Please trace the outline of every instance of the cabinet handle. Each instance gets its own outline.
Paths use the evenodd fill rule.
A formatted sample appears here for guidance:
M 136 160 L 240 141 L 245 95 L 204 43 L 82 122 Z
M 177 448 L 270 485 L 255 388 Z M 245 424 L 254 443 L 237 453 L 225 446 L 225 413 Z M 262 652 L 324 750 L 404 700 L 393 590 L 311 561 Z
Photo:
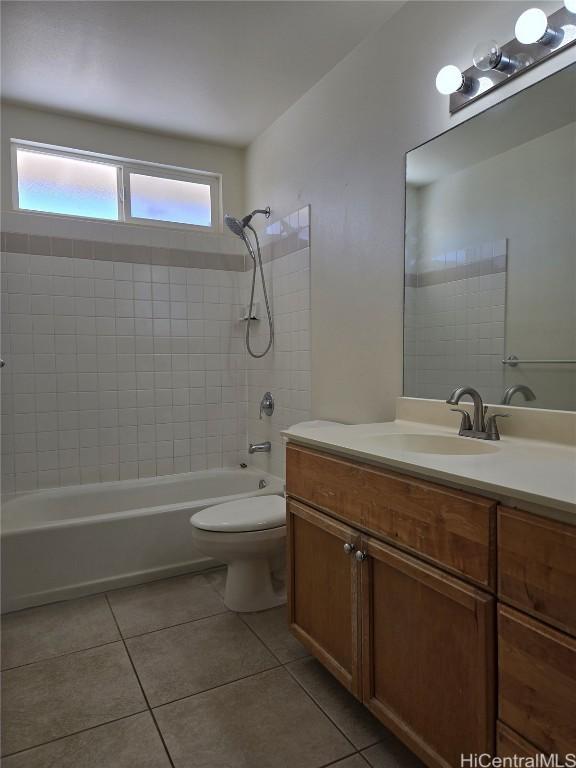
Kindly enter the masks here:
M 360 550 L 358 550 L 355 555 L 355 557 L 358 562 L 362 562 L 366 560 L 367 558 L 367 553 Z
M 350 555 L 355 550 L 355 546 L 354 545 L 349 543 L 345 543 L 343 547 L 344 551 L 347 555 Z

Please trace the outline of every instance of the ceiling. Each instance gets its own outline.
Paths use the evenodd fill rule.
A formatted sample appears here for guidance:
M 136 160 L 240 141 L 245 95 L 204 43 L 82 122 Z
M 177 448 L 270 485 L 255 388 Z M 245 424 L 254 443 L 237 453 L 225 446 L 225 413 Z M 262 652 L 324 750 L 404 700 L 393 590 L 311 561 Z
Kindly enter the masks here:
M 44 1 L 2 2 L 2 97 L 10 101 L 153 130 L 234 145 L 247 145 L 341 60 L 371 31 L 383 24 L 403 3 L 373 1 L 267 2 L 171 1 L 61 2 Z

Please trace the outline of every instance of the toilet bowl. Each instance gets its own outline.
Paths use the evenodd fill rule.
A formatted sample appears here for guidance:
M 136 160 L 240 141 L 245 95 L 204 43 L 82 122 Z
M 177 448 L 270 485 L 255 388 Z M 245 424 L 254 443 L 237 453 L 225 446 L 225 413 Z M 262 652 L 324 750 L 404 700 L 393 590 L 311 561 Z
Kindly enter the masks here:
M 227 571 L 224 601 L 229 609 L 240 612 L 262 611 L 279 605 L 286 601 L 283 578 L 286 536 L 286 513 L 285 498 L 273 495 L 245 498 L 206 508 L 190 518 L 193 542 L 199 551 L 208 556 L 227 564 Z M 283 584 L 281 588 L 275 588 L 273 581 L 279 581 Z

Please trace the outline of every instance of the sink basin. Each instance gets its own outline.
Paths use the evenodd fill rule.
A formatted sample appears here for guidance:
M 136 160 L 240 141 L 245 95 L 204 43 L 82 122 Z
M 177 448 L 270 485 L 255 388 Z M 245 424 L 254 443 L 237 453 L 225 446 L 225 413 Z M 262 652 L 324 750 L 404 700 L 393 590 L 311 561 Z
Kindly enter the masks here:
M 426 434 L 378 434 L 369 436 L 364 439 L 375 447 L 396 451 L 429 454 L 454 455 L 478 455 L 498 452 L 498 447 L 492 443 L 473 438 L 469 438 L 457 436 Z

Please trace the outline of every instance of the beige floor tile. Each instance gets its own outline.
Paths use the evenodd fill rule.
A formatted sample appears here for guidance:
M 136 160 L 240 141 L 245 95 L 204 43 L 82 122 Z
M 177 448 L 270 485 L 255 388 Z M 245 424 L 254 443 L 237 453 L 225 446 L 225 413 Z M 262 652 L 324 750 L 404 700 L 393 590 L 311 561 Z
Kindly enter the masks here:
M 227 613 L 134 638 L 127 640 L 127 645 L 145 692 L 152 706 L 156 706 L 251 675 L 278 665 L 278 661 L 235 614 Z
M 323 710 L 343 732 L 358 749 L 363 749 L 379 741 L 387 732 L 359 701 L 355 699 L 342 685 L 313 658 L 307 658 L 291 663 L 287 668 L 307 691 Z
M 3 694 L 3 715 L 2 754 L 15 752 L 144 710 L 146 705 L 129 659 L 122 643 L 118 642 L 2 672 Z
M 165 706 L 154 711 L 176 768 L 297 768 L 318 768 L 352 753 L 354 749 L 284 669 L 275 669 Z
M 256 613 L 249 613 L 241 614 L 241 618 L 245 621 L 282 663 L 287 663 L 309 655 L 301 643 L 289 632 L 286 605 L 273 609 Z
M 227 610 L 222 600 L 208 583 L 203 575 L 187 575 L 111 592 L 108 597 L 122 634 L 126 637 L 153 631 L 196 619 L 217 614 Z
M 170 762 L 150 713 L 142 713 L 37 747 L 4 759 L 2 768 L 170 768 Z
M 362 754 L 373 768 L 424 768 L 424 764 L 411 752 L 390 732 L 386 730 L 386 735 L 381 742 L 362 752 Z
M 100 645 L 117 640 L 120 636 L 106 599 L 103 595 L 67 601 L 20 611 L 5 615 L 2 622 L 2 668 L 5 669 Z

